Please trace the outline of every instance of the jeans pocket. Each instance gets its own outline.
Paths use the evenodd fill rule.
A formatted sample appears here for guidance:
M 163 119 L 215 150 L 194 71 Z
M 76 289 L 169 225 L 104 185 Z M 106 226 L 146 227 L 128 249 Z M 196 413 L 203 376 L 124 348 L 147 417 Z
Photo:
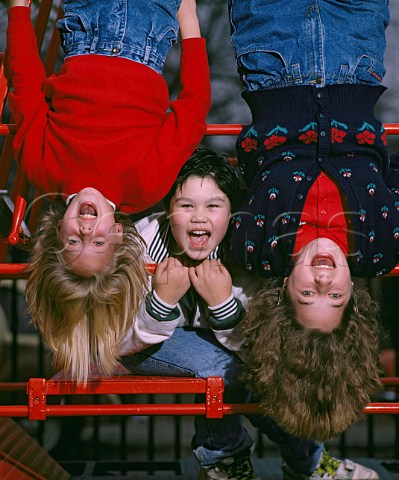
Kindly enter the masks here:
M 248 91 L 254 91 L 260 89 L 274 88 L 286 85 L 287 71 L 286 62 L 283 55 L 277 51 L 273 51 L 264 49 L 258 49 L 241 55 L 237 59 L 237 64 L 242 83 Z
M 66 47 L 75 43 L 83 42 L 87 41 L 88 29 L 85 24 L 83 17 L 78 14 L 72 13 L 68 14 L 65 14 L 64 18 L 57 21 L 57 28 L 60 33 L 61 39 L 61 44 L 65 51 Z
M 358 83 L 373 85 L 380 85 L 386 71 L 382 61 L 367 55 L 362 55 L 358 60 L 354 70 L 354 74 L 355 82 Z

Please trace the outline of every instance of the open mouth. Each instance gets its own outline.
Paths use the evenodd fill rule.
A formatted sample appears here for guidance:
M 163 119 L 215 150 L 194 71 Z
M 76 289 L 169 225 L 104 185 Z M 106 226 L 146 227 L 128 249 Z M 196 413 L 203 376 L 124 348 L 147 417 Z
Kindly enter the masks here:
M 79 217 L 85 219 L 96 219 L 97 217 L 97 211 L 93 204 L 86 202 L 81 205 L 79 211 Z
M 330 254 L 318 254 L 313 257 L 311 264 L 311 266 L 315 268 L 332 269 L 336 268 L 336 266 L 335 262 L 333 258 Z
M 203 230 L 194 230 L 188 233 L 191 241 L 194 245 L 201 245 L 205 244 L 208 240 L 210 236 L 210 232 Z

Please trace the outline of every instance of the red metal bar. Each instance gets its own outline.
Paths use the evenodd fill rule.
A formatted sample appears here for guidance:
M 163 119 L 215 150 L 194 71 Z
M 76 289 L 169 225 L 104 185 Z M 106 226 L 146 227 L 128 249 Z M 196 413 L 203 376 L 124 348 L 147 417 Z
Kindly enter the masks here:
M 52 9 L 53 0 L 41 0 L 39 10 L 36 20 L 35 27 L 35 32 L 37 39 L 37 45 L 39 50 L 41 49 L 47 27 L 48 20 Z
M 399 377 L 383 377 L 379 379 L 384 386 L 395 386 L 399 385 Z
M 207 381 L 206 388 L 206 418 L 223 418 L 223 401 L 224 383 L 221 377 L 210 377 L 205 380 Z
M 28 405 L 6 406 L 0 406 L 0 416 L 7 417 L 27 417 L 31 420 L 44 420 L 48 417 L 84 416 L 88 415 L 92 416 L 143 415 L 204 415 L 208 418 L 221 418 L 225 415 L 246 414 L 253 414 L 262 413 L 259 404 L 223 404 L 223 397 L 224 384 L 221 377 L 211 377 L 204 379 L 181 377 L 133 376 L 127 375 L 105 379 L 92 380 L 84 387 L 72 381 L 63 380 L 53 381 L 47 381 L 43 378 L 31 378 L 29 382 L 9 383 L 0 383 L 0 390 L 20 390 L 25 388 L 28 396 Z M 190 403 L 182 404 L 160 404 L 80 405 L 47 405 L 47 395 L 84 394 L 110 394 L 108 393 L 128 394 L 206 393 L 205 403 L 194 404 Z M 366 414 L 399 414 L 399 402 L 370 403 L 362 412 Z M 384 385 L 399 385 L 399 377 L 389 377 L 380 379 Z
M 28 404 L 29 414 L 28 416 L 30 420 L 44 420 L 46 417 L 47 397 L 46 394 L 46 380 L 43 378 L 31 378 L 28 383 L 27 391 L 28 399 Z
M 44 63 L 47 76 L 51 75 L 53 73 L 58 53 L 60 45 L 60 36 L 58 30 L 55 28 L 53 28 L 51 39 L 49 43 Z M 61 18 L 63 13 L 62 10 L 61 1 L 57 13 L 57 17 L 55 23 Z
M 87 416 L 113 416 L 134 415 L 138 416 L 153 415 L 204 415 L 208 418 L 215 418 L 207 412 L 206 404 L 126 404 L 118 405 L 113 404 L 109 405 L 48 405 L 37 414 L 37 409 L 26 405 L 8 406 L 0 406 L 0 417 L 23 417 L 32 420 L 44 420 L 48 417 Z M 259 414 L 261 411 L 259 404 L 222 404 L 222 414 L 216 418 L 221 418 L 225 415 L 248 414 Z M 381 402 L 379 403 L 370 403 L 363 411 L 364 414 L 399 414 L 399 402 Z
M 399 412 L 399 403 L 397 402 L 387 403 L 383 402 L 385 403 L 372 403 L 363 410 L 363 413 L 368 414 L 398 414 Z
M 27 264 L 23 263 L 24 264 L 4 263 L 0 263 L 0 279 L 24 279 L 28 277 L 28 275 L 26 272 Z M 384 277 L 391 276 L 399 276 L 399 264 L 389 273 L 384 275 Z M 148 273 L 153 274 L 155 271 L 157 264 L 146 264 L 146 268 Z
M 0 263 L 0 279 L 24 279 L 28 277 L 28 273 L 26 271 L 28 264 L 24 263 Z M 156 268 L 156 264 L 152 263 L 145 264 L 146 269 L 149 274 L 153 274 Z
M 198 378 L 182 377 L 142 376 L 121 375 L 117 377 L 103 378 L 96 380 L 90 380 L 85 388 L 75 382 L 66 380 L 46 380 L 46 391 L 48 395 L 81 394 L 109 394 L 113 393 L 124 394 L 138 393 L 143 394 L 176 393 L 206 393 L 207 384 L 206 380 Z M 0 382 L 0 392 L 11 391 L 27 391 L 29 382 Z M 384 386 L 399 386 L 399 377 L 383 377 L 379 379 Z M 216 378 L 219 382 L 219 377 L 210 377 L 207 379 Z M 154 383 L 159 383 L 155 387 Z
M 241 132 L 243 125 L 241 124 L 208 124 L 207 126 L 205 135 L 210 136 L 224 136 L 237 135 Z M 15 124 L 4 124 L 0 123 L 0 135 L 10 135 L 15 134 L 16 128 Z M 385 123 L 384 127 L 388 135 L 399 135 L 399 123 Z M 106 134 L 106 127 L 104 127 L 104 134 Z
M 206 409 L 205 404 L 125 404 L 117 405 L 113 404 L 111 405 L 49 405 L 48 404 L 40 419 L 35 416 L 28 415 L 29 420 L 44 420 L 48 417 L 87 416 L 118 416 L 125 415 L 129 416 L 160 415 L 206 415 Z M 1 406 L 0 408 L 0 416 L 1 414 Z
M 0 382 L 0 390 L 1 392 L 6 391 L 26 391 L 27 386 L 27 382 Z
M 0 406 L 0 417 L 16 417 L 27 418 L 29 415 L 29 410 L 27 405 L 15 405 L 11 406 Z
M 47 395 L 82 394 L 110 394 L 114 393 L 121 394 L 139 394 L 194 393 L 206 393 L 207 381 L 203 379 L 186 377 L 139 376 L 122 375 L 124 376 L 105 379 L 92 380 L 88 381 L 86 386 L 80 385 L 73 381 L 56 380 L 58 381 L 49 380 L 45 383 L 45 390 Z M 30 379 L 28 383 L 32 381 L 37 379 Z
M 25 199 L 19 195 L 18 195 L 15 203 L 13 216 L 12 229 L 8 237 L 8 243 L 12 245 L 17 245 L 20 240 L 20 236 L 21 226 L 24 216 L 27 203 Z

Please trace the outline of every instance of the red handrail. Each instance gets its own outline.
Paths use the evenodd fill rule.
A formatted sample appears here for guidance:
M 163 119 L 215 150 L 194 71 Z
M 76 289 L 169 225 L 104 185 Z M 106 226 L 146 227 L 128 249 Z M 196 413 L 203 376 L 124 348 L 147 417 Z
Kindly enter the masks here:
M 79 385 L 75 382 L 67 380 L 47 380 L 43 378 L 31 378 L 28 382 L 10 383 L 0 383 L 0 390 L 15 391 L 26 389 L 27 397 L 27 405 L 8 405 L 0 406 L 0 417 L 26 417 L 32 420 L 44 420 L 48 417 L 84 416 L 88 415 L 92 416 L 139 415 L 204 415 L 208 418 L 221 418 L 225 415 L 246 414 L 255 414 L 261 412 L 260 406 L 256 404 L 224 404 L 223 399 L 224 385 L 222 377 L 209 377 L 205 379 L 182 377 L 167 377 L 123 375 L 106 379 L 100 378 L 88 382 L 86 386 Z M 48 396 L 61 395 L 112 394 L 205 394 L 205 403 L 166 404 L 162 403 L 134 404 L 103 404 L 49 405 L 47 401 Z M 373 402 L 363 409 L 364 414 L 399 414 L 399 402 Z M 399 377 L 380 378 L 383 385 L 399 386 Z

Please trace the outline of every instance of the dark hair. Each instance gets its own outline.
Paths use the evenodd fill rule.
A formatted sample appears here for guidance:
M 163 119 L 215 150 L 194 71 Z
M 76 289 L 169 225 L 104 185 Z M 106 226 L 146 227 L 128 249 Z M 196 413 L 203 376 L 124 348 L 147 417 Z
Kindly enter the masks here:
M 370 402 L 370 398 L 381 389 L 379 359 L 381 333 L 378 320 L 378 309 L 365 288 L 356 288 L 358 314 L 354 309 L 354 301 L 349 302 L 339 327 L 329 332 L 306 328 L 297 322 L 295 311 L 286 294 L 278 303 L 278 291 L 282 284 L 282 280 L 270 279 L 265 281 L 264 287 L 251 299 L 241 327 L 248 340 L 247 379 L 258 394 L 263 413 L 269 416 L 282 428 L 297 437 L 324 440 L 337 436 L 360 418 L 362 409 Z
M 232 164 L 230 164 L 226 155 L 217 153 L 205 147 L 198 147 L 182 167 L 172 187 L 164 199 L 165 210 L 169 210 L 171 200 L 177 190 L 181 189 L 188 179 L 193 176 L 201 178 L 209 177 L 213 179 L 221 191 L 226 194 L 232 206 L 236 205 L 238 201 L 240 188 L 238 175 L 236 170 Z

